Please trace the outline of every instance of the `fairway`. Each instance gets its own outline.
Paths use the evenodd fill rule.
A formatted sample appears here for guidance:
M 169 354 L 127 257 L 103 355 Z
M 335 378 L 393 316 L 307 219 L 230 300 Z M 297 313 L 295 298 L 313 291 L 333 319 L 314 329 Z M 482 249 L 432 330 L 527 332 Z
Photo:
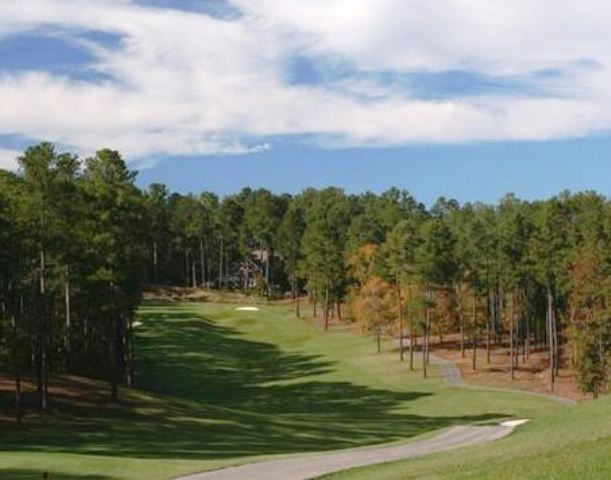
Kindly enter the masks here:
M 50 471 L 53 478 L 112 479 L 160 479 L 269 456 L 343 449 L 407 440 L 458 425 L 486 425 L 513 417 L 536 418 L 563 407 L 546 399 L 514 393 L 469 390 L 444 386 L 434 370 L 432 379 L 423 382 L 420 372 L 409 372 L 388 341 L 379 355 L 371 338 L 338 329 L 324 332 L 310 321 L 294 319 L 289 306 L 262 306 L 259 311 L 235 311 L 235 305 L 179 303 L 142 305 L 138 315 L 143 324 L 137 330 L 137 391 L 122 390 L 122 403 L 112 411 L 78 408 L 52 415 L 50 419 L 28 418 L 26 430 L 20 432 L 3 424 L 0 478 L 40 478 L 40 471 Z

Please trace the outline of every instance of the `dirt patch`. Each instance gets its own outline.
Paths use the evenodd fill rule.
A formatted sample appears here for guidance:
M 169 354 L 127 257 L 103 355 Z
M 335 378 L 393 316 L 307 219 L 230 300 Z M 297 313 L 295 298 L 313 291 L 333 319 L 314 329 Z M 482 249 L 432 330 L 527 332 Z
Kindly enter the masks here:
M 509 369 L 509 347 L 495 347 L 491 349 L 490 362 L 488 362 L 485 346 L 483 342 L 477 348 L 476 371 L 472 367 L 472 349 L 466 347 L 464 359 L 461 354 L 458 334 L 443 335 L 442 343 L 437 335 L 431 337 L 431 352 L 453 363 L 459 368 L 461 375 L 466 383 L 477 386 L 521 390 L 544 394 L 550 394 L 549 363 L 547 350 L 538 350 L 533 347 L 528 359 L 520 349 L 518 366 L 514 371 L 514 377 L 512 381 Z M 574 401 L 583 401 L 591 398 L 579 390 L 575 371 L 569 368 L 561 368 L 555 382 L 553 395 L 566 398 Z M 339 321 L 335 315 L 330 318 L 330 328 L 346 330 L 361 334 L 357 324 L 345 320 Z M 322 325 L 321 314 L 315 319 L 311 314 L 311 309 L 303 308 L 303 314 L 316 324 Z M 420 338 L 415 349 L 419 350 Z M 407 338 L 404 345 L 408 345 Z
M 100 412 L 105 411 L 109 413 L 124 411 L 140 405 L 137 400 L 123 391 L 118 402 L 111 401 L 108 382 L 77 376 L 68 375 L 64 376 L 51 378 L 49 386 L 49 415 L 87 416 L 91 411 Z M 14 422 L 14 392 L 15 386 L 14 379 L 7 375 L 0 375 L 0 422 Z M 24 378 L 21 383 L 22 399 L 22 408 L 26 416 L 39 414 L 39 397 L 37 393 L 37 386 L 35 378 Z
M 547 394 L 551 392 L 549 374 L 549 362 L 546 351 L 534 351 L 527 357 L 520 351 L 518 366 L 514 371 L 515 378 L 512 380 L 510 372 L 510 348 L 502 347 L 491 348 L 490 361 L 488 363 L 486 350 L 483 346 L 477 349 L 476 371 L 472 367 L 472 349 L 466 348 L 464 358 L 461 354 L 459 345 L 453 338 L 449 338 L 443 345 L 433 344 L 431 351 L 455 364 L 459 369 L 466 382 L 475 385 L 499 388 L 518 389 Z M 562 368 L 556 380 L 553 394 L 577 401 L 581 401 L 589 398 L 579 391 L 575 372 L 570 369 Z

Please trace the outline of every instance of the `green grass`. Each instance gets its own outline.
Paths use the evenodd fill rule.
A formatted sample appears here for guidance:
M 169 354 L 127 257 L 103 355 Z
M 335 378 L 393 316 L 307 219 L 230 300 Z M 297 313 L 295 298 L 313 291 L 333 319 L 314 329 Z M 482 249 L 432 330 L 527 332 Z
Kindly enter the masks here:
M 122 391 L 122 403 L 110 409 L 56 404 L 56 413 L 47 418 L 30 415 L 26 430 L 20 431 L 6 424 L 0 426 L 0 478 L 22 479 L 39 478 L 41 470 L 52 472 L 51 478 L 100 479 L 162 479 L 190 472 L 249 461 L 257 457 L 349 448 L 411 439 L 458 424 L 485 424 L 509 417 L 539 418 L 554 411 L 571 412 L 545 399 L 513 393 L 447 388 L 436 376 L 423 382 L 420 372 L 410 373 L 387 344 L 385 353 L 376 354 L 372 339 L 341 331 L 323 332 L 307 321 L 294 319 L 289 308 L 280 306 L 261 307 L 260 312 L 237 312 L 231 305 L 199 304 L 143 305 L 139 314 L 144 324 L 137 333 L 138 391 Z
M 590 402 L 571 409 L 551 413 L 536 419 L 507 438 L 491 444 L 470 449 L 463 449 L 410 461 L 406 461 L 358 469 L 324 477 L 330 480 L 370 480 L 445 479 L 515 479 L 594 480 L 611 478 L 611 398 L 607 397 L 596 402 Z

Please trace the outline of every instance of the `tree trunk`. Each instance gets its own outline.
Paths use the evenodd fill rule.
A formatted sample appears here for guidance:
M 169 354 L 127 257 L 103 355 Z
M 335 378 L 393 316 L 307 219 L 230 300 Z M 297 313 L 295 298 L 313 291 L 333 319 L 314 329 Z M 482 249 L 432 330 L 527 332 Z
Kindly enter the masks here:
M 526 330 L 525 335 L 525 353 L 524 364 L 530 358 L 531 342 L 531 311 L 529 299 L 529 285 L 527 282 L 526 286 L 525 297 L 525 326 Z
M 205 253 L 203 240 L 200 236 L 199 246 L 200 252 L 200 257 L 201 279 L 201 286 L 205 288 L 206 282 L 206 274 Z
M 495 335 L 495 344 L 498 346 L 503 344 L 502 319 L 503 313 L 505 309 L 504 300 L 504 294 L 500 278 L 497 279 L 496 302 Z
M 197 287 L 196 270 L 196 264 L 195 257 L 194 255 L 191 261 L 192 284 L 192 287 L 195 288 Z
M 404 363 L 404 322 L 403 305 L 400 286 L 399 278 L 398 273 L 395 278 L 396 285 L 397 301 L 399 313 L 399 339 L 400 361 Z
M 517 369 L 519 365 L 520 343 L 521 308 L 521 293 L 518 288 L 515 295 L 515 301 L 516 305 L 515 310 L 514 340 L 514 353 L 513 357 L 514 369 Z
M 427 367 L 430 363 L 430 350 L 431 328 L 431 317 L 432 315 L 430 311 L 427 319 L 426 334 L 425 338 L 426 342 L 426 359 Z
M 408 303 L 409 328 L 410 332 L 410 346 L 409 344 L 410 352 L 409 350 L 410 356 L 410 371 L 414 371 L 414 346 L 415 340 L 413 320 L 413 313 L 411 307 L 411 297 L 412 299 L 411 290 L 411 285 L 409 292 L 410 293 L 409 297 L 410 303 Z
M 532 334 L 531 329 L 531 321 L 530 312 L 527 312 L 526 317 L 526 327 L 525 350 L 525 358 L 524 362 L 526 363 L 530 358 L 531 348 L 531 338 Z
M 153 241 L 153 270 L 154 282 L 158 284 L 158 246 L 157 241 Z
M 425 339 L 424 337 L 425 345 L 425 351 L 426 353 L 425 358 L 425 362 L 428 367 L 430 359 L 429 357 L 430 347 L 431 316 L 431 311 L 430 304 L 432 301 L 432 293 L 430 289 L 428 291 L 428 299 L 426 312 L 426 316 Z
M 227 276 L 229 272 L 229 256 L 226 252 L 224 260 L 224 269 L 225 277 L 227 277 Z M 229 288 L 228 281 L 227 283 L 227 278 L 225 278 L 224 284 L 226 289 Z
M 39 408 L 42 409 L 43 386 L 44 382 L 43 377 L 42 348 L 43 338 L 43 327 L 41 326 L 39 327 L 40 332 L 36 335 L 36 343 L 35 348 L 32 354 L 33 363 L 35 363 L 37 378 L 37 389 L 36 393 L 39 401 Z
M 21 403 L 21 375 L 19 361 L 19 330 L 17 321 L 17 317 L 14 313 L 12 316 L 13 342 L 13 362 L 15 386 L 14 396 L 16 421 L 19 427 L 23 426 Z
M 298 289 L 298 281 L 296 277 L 294 275 L 293 280 L 293 294 L 295 306 L 295 316 L 300 319 L 300 301 Z
M 490 287 L 489 281 L 489 277 L 487 274 L 486 287 L 486 360 L 487 364 L 490 364 L 491 358 L 491 333 L 492 311 L 492 303 Z
M 460 343 L 461 357 L 464 358 L 465 356 L 465 342 L 464 321 L 464 317 L 462 303 L 462 299 L 459 299 L 458 304 L 459 325 L 460 331 Z
M 375 330 L 376 334 L 377 352 L 377 354 L 381 353 L 381 346 L 380 331 L 380 327 L 378 326 L 377 325 Z
M 555 308 L 553 308 L 552 311 L 553 326 L 554 346 L 554 373 L 555 377 L 559 377 L 560 361 L 560 349 L 559 334 L 558 321 Z
M 45 254 L 44 250 L 41 250 L 40 255 L 40 290 L 41 300 L 42 322 L 43 326 L 42 331 L 41 360 L 40 369 L 41 383 L 40 395 L 41 409 L 46 412 L 48 408 L 48 397 L 49 361 L 48 357 L 49 327 L 46 304 L 46 273 Z
M 70 364 L 70 357 L 71 347 L 70 343 L 71 327 L 71 308 L 70 275 L 69 266 L 67 263 L 65 266 L 65 283 L 64 287 L 65 301 L 65 333 L 64 338 L 65 360 L 65 368 L 67 372 Z
M 126 334 L 125 343 L 125 374 L 126 384 L 127 388 L 134 388 L 135 379 L 134 378 L 134 351 L 133 328 L 133 318 L 130 317 L 127 322 Z
M 185 249 L 184 255 L 185 253 L 185 262 L 184 266 L 185 270 L 184 269 L 185 281 L 185 286 L 188 288 L 191 282 L 190 268 L 189 251 Z
M 509 314 L 510 330 L 510 371 L 512 381 L 515 377 L 514 368 L 514 294 L 513 290 L 510 294 L 510 310 Z
M 109 341 L 108 345 L 109 349 L 109 377 L 111 389 L 111 400 L 116 401 L 118 397 L 118 390 L 116 370 L 117 370 L 116 360 L 117 352 L 116 344 L 117 340 L 117 322 L 114 312 L 111 315 L 109 322 Z
M 329 298 L 329 287 L 328 282 L 325 286 L 325 291 L 324 308 L 323 312 L 324 326 L 325 331 L 328 330 L 329 324 L 328 306 Z
M 336 307 L 337 317 L 339 322 L 342 322 L 342 317 L 341 302 L 342 301 L 338 300 L 336 302 Z
M 549 359 L 550 389 L 554 392 L 555 374 L 555 358 L 554 335 L 553 328 L 554 330 L 553 313 L 553 296 L 551 288 L 548 283 L 547 290 L 547 298 L 548 302 L 547 309 L 547 320 L 549 332 L 548 331 L 549 354 Z
M 425 320 L 423 326 L 422 350 L 423 372 L 423 377 L 426 379 L 428 375 L 427 368 L 427 349 L 428 347 L 427 334 L 428 316 L 429 318 L 428 305 L 425 311 Z
M 265 251 L 266 253 L 265 271 L 266 291 L 266 295 L 268 300 L 269 300 L 271 296 L 270 279 L 270 258 L 271 254 L 270 250 L 266 247 Z
M 243 269 L 243 290 L 245 293 L 248 289 L 249 285 L 249 268 L 247 264 L 246 268 Z
M 219 263 L 219 276 L 218 281 L 219 289 L 223 289 L 223 259 L 224 251 L 223 253 L 224 241 L 223 236 L 221 236 L 220 241 Z
M 595 399 L 597 399 L 599 390 L 605 391 L 604 390 L 606 386 L 607 376 L 605 372 L 607 372 L 605 357 L 605 349 L 604 344 L 603 335 L 601 334 L 598 341 L 599 347 L 599 356 L 600 370 L 603 374 L 603 377 L 601 378 L 600 385 L 597 381 L 595 388 L 595 395 L 596 393 Z
M 473 309 L 472 313 L 473 331 L 473 340 L 472 363 L 472 368 L 474 372 L 476 370 L 477 354 L 477 337 L 478 333 L 477 318 L 477 291 L 474 285 L 473 290 Z

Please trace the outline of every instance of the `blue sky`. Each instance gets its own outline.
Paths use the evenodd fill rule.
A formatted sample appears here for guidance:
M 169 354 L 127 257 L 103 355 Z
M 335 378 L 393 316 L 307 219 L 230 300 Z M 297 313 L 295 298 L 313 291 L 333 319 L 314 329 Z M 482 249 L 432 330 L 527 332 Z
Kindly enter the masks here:
M 608 195 L 611 182 L 611 59 L 608 15 L 601 0 L 587 0 L 579 6 L 531 0 L 512 6 L 501 0 L 491 0 L 478 8 L 457 0 L 431 0 L 424 9 L 416 0 L 337 0 L 305 2 L 295 0 L 27 0 L 0 4 L 0 168 L 14 168 L 13 157 L 33 141 L 48 140 L 87 156 L 100 147 L 117 148 L 140 174 L 139 183 L 162 182 L 180 192 L 210 190 L 223 194 L 248 186 L 295 192 L 309 186 L 339 185 L 351 192 L 380 191 L 395 186 L 409 190 L 428 204 L 441 195 L 459 199 L 493 201 L 509 191 L 526 198 L 545 197 L 563 190 L 596 189 Z
M 340 186 L 352 193 L 368 191 L 381 192 L 393 186 L 408 190 L 420 200 L 430 205 L 440 196 L 455 198 L 462 202 L 471 201 L 495 202 L 506 193 L 514 193 L 525 199 L 546 198 L 566 189 L 574 191 L 595 190 L 611 196 L 611 138 L 605 137 L 588 139 L 542 142 L 493 143 L 457 146 L 431 146 L 371 149 L 367 148 L 328 150 L 293 145 L 289 142 L 282 147 L 250 155 L 199 157 L 172 159 L 140 172 L 139 183 L 144 186 L 152 182 L 166 183 L 173 190 L 184 192 L 211 190 L 222 194 L 235 192 L 246 186 L 270 188 L 275 191 L 294 193 L 306 187 Z

